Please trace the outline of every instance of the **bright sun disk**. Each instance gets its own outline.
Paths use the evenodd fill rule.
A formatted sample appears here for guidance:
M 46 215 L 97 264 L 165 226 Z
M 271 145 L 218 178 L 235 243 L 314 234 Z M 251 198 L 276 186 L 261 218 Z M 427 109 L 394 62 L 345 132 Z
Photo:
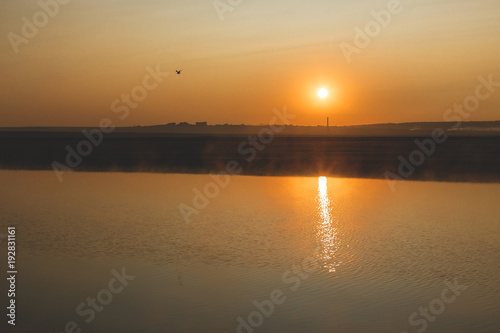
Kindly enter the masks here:
M 323 99 L 327 97 L 329 93 L 327 89 L 325 88 L 323 88 L 318 91 L 318 96 Z

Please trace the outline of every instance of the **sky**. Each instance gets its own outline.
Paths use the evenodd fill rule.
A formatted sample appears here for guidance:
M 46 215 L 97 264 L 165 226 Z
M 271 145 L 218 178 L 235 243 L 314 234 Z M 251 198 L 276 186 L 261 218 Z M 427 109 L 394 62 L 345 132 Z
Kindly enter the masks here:
M 441 121 L 448 108 L 474 94 L 481 75 L 500 83 L 500 1 L 494 0 L 402 0 L 397 7 L 394 0 L 316 0 L 306 1 L 286 0 L 85 0 L 39 0 L 0 1 L 0 126 L 97 126 L 102 118 L 110 118 L 117 126 L 150 125 L 184 121 L 195 122 L 265 125 L 274 117 L 272 109 L 285 107 L 295 116 L 293 125 L 324 125 L 328 116 L 332 125 Z M 500 120 L 500 87 L 466 119 L 471 121 Z M 320 99 L 316 91 L 326 87 L 330 93 L 326 99 Z M 372 12 L 382 12 L 383 24 L 377 23 Z M 158 69 L 163 74 L 155 80 L 149 73 Z M 357 52 L 345 53 L 347 45 Z M 180 75 L 175 74 L 176 69 L 183 69 Z M 126 103 L 124 95 L 131 96 Z

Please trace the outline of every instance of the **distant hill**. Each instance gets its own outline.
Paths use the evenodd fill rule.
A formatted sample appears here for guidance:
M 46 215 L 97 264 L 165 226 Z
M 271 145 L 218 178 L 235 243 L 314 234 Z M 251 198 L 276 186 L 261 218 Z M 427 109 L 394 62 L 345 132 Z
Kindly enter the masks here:
M 289 125 L 278 135 L 301 136 L 348 136 L 365 137 L 372 136 L 377 137 L 406 136 L 430 136 L 432 131 L 438 128 L 445 130 L 449 136 L 500 136 L 500 121 L 478 121 L 476 122 L 463 122 L 458 128 L 454 122 L 421 122 L 376 124 L 345 126 L 297 126 Z M 170 123 L 170 124 L 150 126 L 117 127 L 115 133 L 185 134 L 208 135 L 250 135 L 258 133 L 265 125 L 258 126 L 252 125 L 209 125 L 205 123 L 190 124 L 186 123 Z M 80 132 L 84 129 L 90 129 L 85 127 L 0 127 L 0 131 L 39 132 Z

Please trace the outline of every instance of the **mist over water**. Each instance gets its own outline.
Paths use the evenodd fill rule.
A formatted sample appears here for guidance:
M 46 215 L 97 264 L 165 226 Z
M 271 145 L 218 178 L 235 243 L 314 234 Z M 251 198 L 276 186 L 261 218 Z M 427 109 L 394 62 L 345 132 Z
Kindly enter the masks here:
M 399 182 L 394 194 L 383 180 L 346 179 L 319 177 L 232 177 L 229 185 L 186 225 L 178 204 L 192 205 L 195 188 L 202 188 L 213 179 L 206 175 L 95 173 L 72 173 L 60 184 L 52 172 L 32 171 L 1 171 L 0 211 L 2 232 L 9 226 L 16 226 L 19 268 L 18 314 L 31 320 L 19 320 L 19 332 L 61 332 L 68 321 L 75 321 L 84 332 L 237 332 L 240 317 L 247 321 L 249 315 L 257 309 L 253 302 L 269 300 L 271 291 L 279 289 L 286 298 L 254 332 L 416 332 L 420 325 L 410 325 L 409 316 L 441 296 L 446 281 L 456 281 L 467 289 L 428 325 L 427 332 L 496 332 L 500 330 L 498 320 L 500 241 L 499 205 L 500 184 L 487 184 Z M 88 323 L 75 310 L 79 304 L 106 287 L 114 269 L 123 269 L 136 278 Z M 294 273 L 306 260 L 317 269 L 299 275 Z

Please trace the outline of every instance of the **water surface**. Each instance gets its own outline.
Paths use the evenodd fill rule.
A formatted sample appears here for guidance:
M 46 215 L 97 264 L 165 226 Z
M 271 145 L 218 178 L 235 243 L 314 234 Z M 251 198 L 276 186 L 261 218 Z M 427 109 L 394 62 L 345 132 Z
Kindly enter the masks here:
M 83 332 L 238 332 L 238 317 L 247 322 L 257 308 L 253 302 L 265 302 L 276 289 L 287 299 L 275 306 L 272 314 L 250 330 L 258 332 L 416 332 L 424 324 L 410 325 L 409 318 L 412 313 L 440 298 L 446 281 L 454 281 L 467 288 L 432 321 L 428 321 L 426 332 L 499 332 L 500 263 L 500 185 L 418 182 L 400 182 L 393 193 L 384 180 L 281 177 L 232 177 L 229 184 L 187 223 L 179 211 L 179 204 L 192 205 L 195 187 L 201 190 L 213 179 L 202 175 L 101 173 L 72 173 L 60 184 L 52 172 L 1 171 L 0 211 L 2 234 L 8 226 L 17 226 L 18 292 L 18 332 L 62 332 L 67 322 L 75 321 Z M 76 311 L 77 306 L 108 286 L 113 270 L 122 270 L 135 277 L 89 324 Z M 239 332 L 251 332 L 246 327 Z

